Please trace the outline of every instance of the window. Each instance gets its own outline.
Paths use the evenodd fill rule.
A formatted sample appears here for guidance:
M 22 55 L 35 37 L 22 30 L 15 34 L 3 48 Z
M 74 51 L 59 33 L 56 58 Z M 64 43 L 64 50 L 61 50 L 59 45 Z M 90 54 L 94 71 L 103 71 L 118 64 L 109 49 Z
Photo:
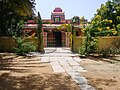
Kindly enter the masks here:
M 54 19 L 54 23 L 60 23 L 60 17 L 55 17 Z

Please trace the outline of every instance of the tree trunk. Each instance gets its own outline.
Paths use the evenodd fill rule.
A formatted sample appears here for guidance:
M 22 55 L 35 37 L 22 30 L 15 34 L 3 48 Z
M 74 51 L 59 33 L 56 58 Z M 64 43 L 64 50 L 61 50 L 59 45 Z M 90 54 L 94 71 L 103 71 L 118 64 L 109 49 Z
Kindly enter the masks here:
M 43 37 L 42 34 L 42 22 L 41 17 L 38 11 L 38 51 L 40 52 L 44 52 Z

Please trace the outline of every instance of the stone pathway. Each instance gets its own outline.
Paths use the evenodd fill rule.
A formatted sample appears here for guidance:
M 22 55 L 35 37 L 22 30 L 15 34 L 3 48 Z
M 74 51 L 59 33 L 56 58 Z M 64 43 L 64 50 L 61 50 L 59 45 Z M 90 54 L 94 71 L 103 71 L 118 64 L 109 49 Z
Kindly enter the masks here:
M 86 70 L 79 64 L 81 60 L 78 56 L 78 54 L 73 54 L 70 50 L 69 48 L 45 48 L 45 54 L 40 55 L 42 56 L 41 58 L 41 62 L 46 63 L 50 63 L 50 65 L 51 65 L 54 72 L 55 73 L 60 73 L 65 72 L 70 75 L 73 80 L 77 83 L 81 90 L 95 90 L 95 88 L 89 85 L 88 84 L 88 83 L 85 77 L 80 74 L 81 72 L 85 72 L 88 70 Z

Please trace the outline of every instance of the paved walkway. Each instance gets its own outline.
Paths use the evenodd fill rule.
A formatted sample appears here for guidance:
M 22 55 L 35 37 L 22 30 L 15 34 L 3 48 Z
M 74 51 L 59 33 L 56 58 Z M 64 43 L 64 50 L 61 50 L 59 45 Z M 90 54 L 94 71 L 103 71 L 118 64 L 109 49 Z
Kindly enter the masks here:
M 42 57 L 41 62 L 46 63 L 50 63 L 50 65 L 51 65 L 54 72 L 55 73 L 60 73 L 65 72 L 70 75 L 73 80 L 77 83 L 81 90 L 95 90 L 95 88 L 89 85 L 88 84 L 88 83 L 85 77 L 80 74 L 82 72 L 86 72 L 87 70 L 86 71 L 83 67 L 82 68 L 80 64 L 81 60 L 78 55 L 79 54 L 73 54 L 70 50 L 69 48 L 45 48 L 45 54 L 42 54 Z

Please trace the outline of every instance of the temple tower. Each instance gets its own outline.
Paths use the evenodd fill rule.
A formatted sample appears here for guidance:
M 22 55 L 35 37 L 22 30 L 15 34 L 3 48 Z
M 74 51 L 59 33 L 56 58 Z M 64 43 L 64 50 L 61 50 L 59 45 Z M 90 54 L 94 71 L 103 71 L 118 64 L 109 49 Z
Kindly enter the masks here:
M 52 13 L 51 11 L 51 20 L 55 21 L 54 22 L 54 24 L 61 24 L 64 19 L 65 21 L 65 15 L 61 8 L 60 7 L 56 7 L 53 11 Z

